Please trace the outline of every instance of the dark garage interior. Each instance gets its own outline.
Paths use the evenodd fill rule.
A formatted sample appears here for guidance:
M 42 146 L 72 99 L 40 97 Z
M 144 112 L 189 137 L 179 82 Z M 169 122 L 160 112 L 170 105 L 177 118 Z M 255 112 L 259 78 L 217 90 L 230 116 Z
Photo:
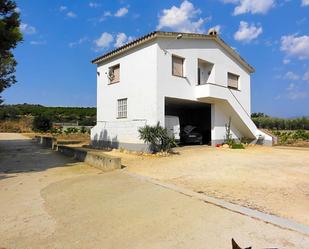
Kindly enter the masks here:
M 175 116 L 179 117 L 180 126 L 181 130 L 187 125 L 191 125 L 197 127 L 197 129 L 203 136 L 203 144 L 211 145 L 211 104 L 204 103 L 196 101 L 192 101 L 181 99 L 173 98 L 169 98 L 165 97 L 165 115 Z

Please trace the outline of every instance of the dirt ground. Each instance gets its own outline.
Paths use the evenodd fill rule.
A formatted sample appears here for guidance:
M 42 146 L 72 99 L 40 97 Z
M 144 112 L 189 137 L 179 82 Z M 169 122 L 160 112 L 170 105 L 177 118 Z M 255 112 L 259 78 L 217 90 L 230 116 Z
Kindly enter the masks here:
M 103 173 L 82 163 L 78 163 L 53 151 L 36 146 L 29 140 L 18 134 L 0 134 L 0 248 L 19 249 L 92 248 L 130 248 L 134 249 L 161 248 L 179 248 L 224 249 L 231 248 L 231 237 L 235 238 L 241 246 L 251 246 L 255 249 L 264 248 L 278 248 L 307 249 L 309 244 L 309 237 L 299 233 L 283 229 L 203 202 L 171 190 L 128 175 L 125 170 L 119 170 L 109 173 Z
M 219 148 L 214 148 L 206 146 L 190 146 L 175 149 L 181 154 L 163 158 L 147 157 L 121 153 L 116 151 L 110 152 L 110 154 L 122 156 L 122 163 L 127 166 L 127 170 L 156 179 L 182 186 L 207 195 L 219 198 L 264 212 L 291 219 L 302 224 L 309 225 L 309 148 L 298 148 L 276 147 L 271 148 L 263 147 L 253 147 L 243 150 L 235 150 Z

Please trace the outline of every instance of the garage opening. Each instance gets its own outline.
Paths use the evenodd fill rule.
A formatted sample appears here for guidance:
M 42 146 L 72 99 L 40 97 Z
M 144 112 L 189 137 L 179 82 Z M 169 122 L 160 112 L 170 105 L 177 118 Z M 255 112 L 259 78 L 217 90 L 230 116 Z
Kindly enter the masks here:
M 211 145 L 211 104 L 195 101 L 191 101 L 182 99 L 165 97 L 165 116 L 179 117 L 180 131 L 180 138 L 181 144 L 192 144 L 196 143 Z M 192 127 L 195 127 L 191 135 L 193 138 L 191 139 L 187 137 L 189 133 L 186 133 L 192 129 Z M 201 135 L 200 141 L 194 138 L 194 134 Z

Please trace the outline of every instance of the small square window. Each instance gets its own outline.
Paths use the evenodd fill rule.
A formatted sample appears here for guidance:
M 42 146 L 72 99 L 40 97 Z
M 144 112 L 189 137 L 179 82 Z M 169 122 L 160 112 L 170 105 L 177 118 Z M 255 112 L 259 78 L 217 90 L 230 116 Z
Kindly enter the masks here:
M 228 86 L 229 88 L 238 89 L 239 87 L 239 76 L 235 74 L 231 73 L 228 73 Z
M 125 99 L 119 99 L 117 100 L 118 104 L 118 117 L 116 118 L 127 118 L 127 98 L 123 98 Z
M 108 76 L 109 78 L 109 82 L 110 84 L 119 82 L 120 80 L 120 64 L 118 64 L 109 68 Z
M 184 77 L 184 72 L 183 68 L 184 62 L 184 58 L 183 58 L 173 55 L 172 58 L 172 75 L 177 76 Z

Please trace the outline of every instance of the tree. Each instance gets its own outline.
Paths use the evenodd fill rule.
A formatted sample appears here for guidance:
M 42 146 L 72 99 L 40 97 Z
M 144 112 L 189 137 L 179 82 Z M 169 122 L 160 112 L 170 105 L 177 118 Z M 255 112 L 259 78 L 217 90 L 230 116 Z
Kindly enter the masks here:
M 17 44 L 22 41 L 22 35 L 19 28 L 20 24 L 20 16 L 16 9 L 16 5 L 14 1 L 10 0 L 0 0 L 0 93 L 13 84 L 17 82 L 14 74 L 17 63 L 12 52 L 12 49 L 16 48 Z M 0 105 L 3 101 L 0 95 Z
M 35 117 L 33 121 L 33 129 L 34 131 L 45 132 L 49 131 L 52 127 L 52 123 L 50 118 L 47 116 L 42 114 L 40 115 Z
M 252 118 L 265 117 L 269 117 L 269 116 L 263 113 L 259 112 L 257 113 L 252 113 L 251 116 Z

